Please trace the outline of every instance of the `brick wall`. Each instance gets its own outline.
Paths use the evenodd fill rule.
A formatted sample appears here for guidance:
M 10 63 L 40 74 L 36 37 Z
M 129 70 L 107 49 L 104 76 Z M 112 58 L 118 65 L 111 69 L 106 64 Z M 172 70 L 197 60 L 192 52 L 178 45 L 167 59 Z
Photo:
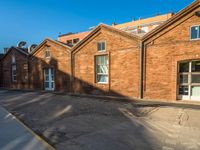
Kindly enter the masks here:
M 15 49 L 16 48 L 12 48 L 4 58 L 3 57 L 2 64 L 2 73 L 3 79 L 1 85 L 1 86 L 6 88 L 23 89 L 27 89 L 28 87 L 28 68 L 26 68 L 27 64 L 27 55 L 23 54 Z M 14 55 L 16 59 L 16 71 L 17 69 L 16 78 L 17 78 L 16 82 L 13 82 L 12 79 L 11 75 L 12 61 L 12 56 Z
M 135 39 L 128 37 L 122 35 L 117 32 L 112 31 L 102 28 L 99 32 L 94 35 L 87 41 L 75 51 L 74 51 L 72 55 L 73 63 L 73 67 L 72 65 L 74 79 L 73 84 L 73 89 L 75 93 L 98 94 L 102 94 L 122 96 L 133 97 L 138 97 L 139 77 L 139 41 Z M 106 54 L 109 56 L 109 84 L 100 84 L 95 82 L 95 56 L 101 55 Z M 97 52 L 97 43 L 101 40 L 106 41 L 106 52 Z
M 190 41 L 190 27 L 194 25 L 200 25 L 200 18 L 194 15 L 197 10 L 200 10 L 200 8 L 198 8 L 193 11 L 180 19 L 162 31 L 155 35 L 150 39 L 146 42 L 144 72 L 144 99 L 171 101 L 172 99 L 173 101 L 177 99 L 177 71 L 178 61 L 191 60 L 200 59 L 200 48 L 199 50 L 200 41 Z
M 58 91 L 69 91 L 70 89 L 70 73 L 71 71 L 70 64 L 71 59 L 70 58 L 70 54 L 69 49 L 68 49 L 60 44 L 48 40 L 29 58 L 29 76 L 30 88 L 33 89 L 44 90 L 44 68 L 52 68 L 54 69 L 55 79 L 55 90 Z M 47 49 L 50 50 L 51 55 L 51 59 L 46 59 L 45 56 L 45 52 Z

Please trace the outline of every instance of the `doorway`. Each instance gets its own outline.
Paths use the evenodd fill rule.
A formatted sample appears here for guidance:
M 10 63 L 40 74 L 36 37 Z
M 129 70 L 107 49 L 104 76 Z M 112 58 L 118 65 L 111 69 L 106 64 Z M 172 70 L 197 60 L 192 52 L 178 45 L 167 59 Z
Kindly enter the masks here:
M 178 66 L 179 66 L 178 81 L 179 81 L 178 90 L 178 98 L 182 100 L 196 100 L 200 101 L 200 60 L 196 60 L 192 61 L 180 62 Z
M 44 89 L 48 91 L 54 91 L 55 87 L 54 76 L 54 69 L 52 68 L 45 68 L 44 71 Z

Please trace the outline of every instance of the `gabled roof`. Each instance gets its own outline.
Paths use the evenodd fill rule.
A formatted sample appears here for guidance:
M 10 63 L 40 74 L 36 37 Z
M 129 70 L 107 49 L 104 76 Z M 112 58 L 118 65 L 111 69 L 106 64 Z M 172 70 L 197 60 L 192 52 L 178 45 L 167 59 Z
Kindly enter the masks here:
M 29 54 L 27 50 L 23 48 L 16 47 L 12 46 L 13 47 L 10 47 L 6 53 L 5 53 L 1 59 L 3 59 L 9 54 L 12 49 L 16 50 L 17 51 L 26 56 L 30 55 Z
M 50 42 L 52 42 L 65 48 L 66 48 L 66 51 L 67 49 L 70 53 L 71 49 L 69 46 L 68 46 L 60 42 L 53 40 L 49 38 L 47 38 L 39 44 L 31 53 L 30 56 L 34 55 L 35 53 L 36 52 L 45 44 L 49 41 Z
M 94 29 L 82 40 L 73 47 L 72 48 L 72 52 L 73 52 L 77 49 L 87 41 L 90 40 L 91 37 L 96 34 L 102 29 L 108 29 L 106 30 L 117 32 L 117 33 L 122 35 L 125 36 L 132 38 L 136 40 L 141 40 L 141 37 L 137 36 L 138 35 L 131 34 L 121 30 L 115 28 L 104 24 L 101 24 Z
M 177 13 L 168 20 L 148 33 L 141 39 L 144 41 L 145 41 L 153 36 L 158 33 L 162 31 L 166 28 L 174 23 L 180 19 L 184 16 L 186 15 L 195 9 L 200 5 L 200 0 L 197 0 L 195 1 L 188 6 L 183 9 Z

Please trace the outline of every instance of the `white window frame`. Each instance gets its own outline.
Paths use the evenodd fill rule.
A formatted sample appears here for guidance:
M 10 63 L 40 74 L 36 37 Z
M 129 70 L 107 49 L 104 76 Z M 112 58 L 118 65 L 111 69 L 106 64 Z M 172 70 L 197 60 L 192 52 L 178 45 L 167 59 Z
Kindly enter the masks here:
M 101 40 L 97 42 L 97 51 L 100 52 L 105 52 L 107 48 L 107 45 L 105 40 Z M 99 45 L 100 44 L 103 43 L 105 44 L 105 49 L 104 50 L 102 49 L 99 50 L 98 48 L 100 47 L 98 47 Z M 102 45 L 101 46 L 102 48 Z
M 11 73 L 12 73 L 11 77 L 12 75 L 12 82 L 17 82 L 17 69 L 16 65 L 12 65 L 12 69 L 11 67 L 12 71 Z M 15 74 L 14 75 L 14 70 L 15 70 Z M 15 69 L 14 69 L 14 68 L 15 68 Z
M 103 54 L 105 55 L 96 55 L 95 58 L 95 82 L 99 84 L 108 84 L 109 82 L 109 58 L 108 54 Z M 102 56 L 107 56 L 107 59 L 108 63 L 107 61 L 108 72 L 106 73 L 98 73 L 97 70 L 98 67 L 96 66 L 98 65 L 97 62 L 97 57 L 101 57 Z M 98 77 L 98 75 L 103 75 L 107 76 L 108 79 L 107 82 L 99 82 L 97 81 Z
M 199 76 L 200 72 L 192 72 L 192 62 L 198 61 L 200 60 L 189 60 L 187 61 L 183 61 L 178 63 L 178 92 L 177 90 L 178 94 L 178 99 L 185 100 L 196 100 L 194 99 L 193 99 L 192 92 L 191 90 L 192 86 L 200 86 L 200 83 L 192 83 L 192 75 L 198 74 Z M 179 71 L 181 62 L 182 63 L 185 63 L 183 62 L 188 62 L 189 64 L 189 72 L 184 73 L 180 73 Z M 181 86 L 188 86 L 188 95 L 180 95 L 179 92 L 179 87 Z M 179 83 L 180 81 L 180 75 L 188 75 L 188 83 Z
M 194 25 L 190 27 L 190 39 L 191 41 L 200 40 L 200 35 L 199 29 L 200 31 L 200 25 Z M 198 38 L 192 39 L 192 28 L 194 27 L 198 27 L 198 33 L 199 35 L 196 37 Z

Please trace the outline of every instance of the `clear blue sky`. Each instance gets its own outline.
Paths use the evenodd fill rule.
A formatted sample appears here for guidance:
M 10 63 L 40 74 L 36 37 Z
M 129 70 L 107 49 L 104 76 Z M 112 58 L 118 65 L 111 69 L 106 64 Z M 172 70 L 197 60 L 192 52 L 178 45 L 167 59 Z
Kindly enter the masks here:
M 0 51 L 2 51 L 4 47 L 9 47 L 18 43 L 18 41 L 24 40 L 28 42 L 28 44 L 35 43 L 37 44 L 42 41 L 45 37 L 49 37 L 53 39 L 57 39 L 60 31 L 63 34 L 69 32 L 78 32 L 86 30 L 90 27 L 101 23 L 111 24 L 112 22 L 121 23 L 129 21 L 133 18 L 137 19 L 137 18 L 141 17 L 143 18 L 158 14 L 159 13 L 166 13 L 171 11 L 176 12 L 190 4 L 194 0 L 142 0 L 138 1 L 130 0 L 119 1 L 113 0 L 103 0 L 99 1 L 87 0 L 0 0 Z

